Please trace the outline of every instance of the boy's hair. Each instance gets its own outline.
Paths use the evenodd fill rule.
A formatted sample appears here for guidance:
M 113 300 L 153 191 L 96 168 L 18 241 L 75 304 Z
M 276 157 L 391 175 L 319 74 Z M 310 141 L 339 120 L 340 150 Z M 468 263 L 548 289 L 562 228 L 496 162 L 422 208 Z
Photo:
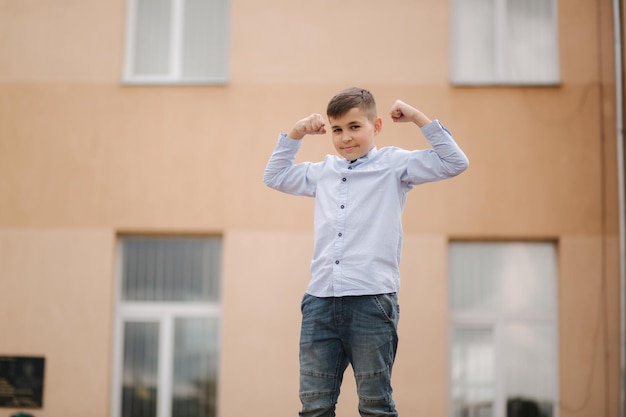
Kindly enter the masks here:
M 357 108 L 363 112 L 372 123 L 377 116 L 376 104 L 373 95 L 367 90 L 355 87 L 351 87 L 343 90 L 336 94 L 329 102 L 327 108 L 327 116 L 330 118 L 337 118 L 344 115 L 353 108 Z

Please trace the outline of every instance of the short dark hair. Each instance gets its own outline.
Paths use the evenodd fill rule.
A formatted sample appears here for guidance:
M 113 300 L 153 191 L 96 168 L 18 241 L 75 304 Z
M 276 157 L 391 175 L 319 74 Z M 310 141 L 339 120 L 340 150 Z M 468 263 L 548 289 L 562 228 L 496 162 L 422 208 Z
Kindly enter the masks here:
M 336 94 L 329 102 L 327 108 L 327 116 L 334 118 L 340 117 L 344 115 L 353 108 L 358 108 L 367 116 L 370 121 L 374 121 L 377 116 L 376 104 L 373 95 L 367 90 L 355 87 L 351 87 L 343 90 Z

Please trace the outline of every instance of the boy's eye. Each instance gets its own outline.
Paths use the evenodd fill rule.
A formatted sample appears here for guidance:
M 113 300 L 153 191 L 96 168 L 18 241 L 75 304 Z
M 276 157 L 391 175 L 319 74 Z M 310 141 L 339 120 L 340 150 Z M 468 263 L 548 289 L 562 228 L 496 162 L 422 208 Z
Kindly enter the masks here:
M 340 133 L 341 131 L 341 129 L 339 128 L 335 128 L 334 130 L 333 128 L 333 133 Z
M 357 125 L 352 125 L 351 128 L 352 130 L 356 130 L 361 126 Z

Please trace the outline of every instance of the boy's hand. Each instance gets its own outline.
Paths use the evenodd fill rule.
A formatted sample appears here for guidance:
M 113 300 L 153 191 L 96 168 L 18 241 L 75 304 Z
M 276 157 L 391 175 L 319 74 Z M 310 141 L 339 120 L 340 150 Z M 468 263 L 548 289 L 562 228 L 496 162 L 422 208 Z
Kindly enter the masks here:
M 298 140 L 302 139 L 305 135 L 310 134 L 326 134 L 324 118 L 319 114 L 312 114 L 305 118 L 298 121 L 294 126 L 287 137 Z
M 391 118 L 395 122 L 412 122 L 416 124 L 420 127 L 422 127 L 430 123 L 432 121 L 421 112 L 415 108 L 407 104 L 400 100 L 397 100 L 391 108 L 390 113 Z

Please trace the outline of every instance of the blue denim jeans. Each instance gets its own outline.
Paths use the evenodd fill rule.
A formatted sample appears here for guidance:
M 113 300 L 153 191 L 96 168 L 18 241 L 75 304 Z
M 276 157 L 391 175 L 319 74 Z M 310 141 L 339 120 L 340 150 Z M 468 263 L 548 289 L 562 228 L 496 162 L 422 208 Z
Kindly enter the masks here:
M 302 323 L 300 341 L 300 399 L 302 403 L 301 417 L 334 417 L 336 406 L 345 369 L 350 363 L 354 372 L 359 400 L 359 412 L 362 417 L 394 417 L 398 415 L 392 397 L 392 389 L 390 381 L 398 343 L 397 328 L 399 317 L 399 308 L 396 294 L 386 294 L 382 295 L 320 298 L 305 294 L 302 303 Z

